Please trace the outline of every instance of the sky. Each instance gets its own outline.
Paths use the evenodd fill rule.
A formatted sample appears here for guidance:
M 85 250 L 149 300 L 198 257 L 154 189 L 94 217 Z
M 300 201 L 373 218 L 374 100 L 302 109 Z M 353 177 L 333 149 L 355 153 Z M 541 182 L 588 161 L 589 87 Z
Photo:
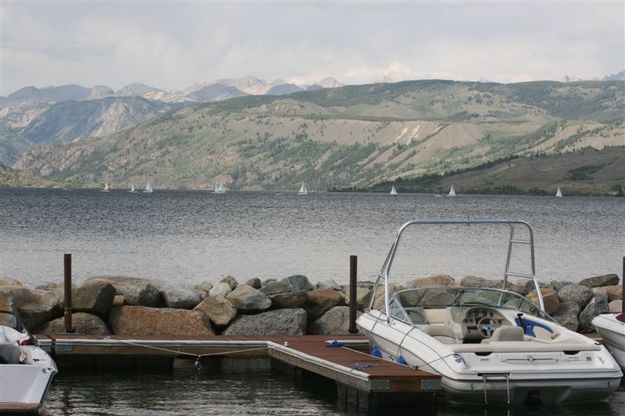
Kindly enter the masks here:
M 355 2 L 290 2 L 114 1 L 42 1 L 36 2 L 0 0 L 0 95 L 5 96 L 28 84 L 40 87 L 73 83 L 86 86 L 105 85 L 117 89 L 132 82 L 139 82 L 168 90 L 182 90 L 195 83 L 249 75 L 268 80 L 279 78 L 292 82 L 311 83 L 330 75 L 345 83 L 364 83 L 377 81 L 433 78 L 509 82 L 550 79 L 563 80 L 565 74 L 589 80 L 625 69 L 625 1 L 504 1 L 426 2 L 420 1 L 386 2 L 365 1 Z

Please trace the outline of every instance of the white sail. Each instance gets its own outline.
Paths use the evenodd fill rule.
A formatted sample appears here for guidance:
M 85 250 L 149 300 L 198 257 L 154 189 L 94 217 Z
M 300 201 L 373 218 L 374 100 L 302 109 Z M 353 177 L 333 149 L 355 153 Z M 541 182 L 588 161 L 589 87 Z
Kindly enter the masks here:
M 215 185 L 213 193 L 221 194 L 226 192 L 225 188 L 223 184 L 224 183 L 217 183 L 219 184 L 215 184 Z
M 451 188 L 448 194 L 448 196 L 452 196 L 450 197 L 456 196 L 456 191 L 455 193 L 454 187 L 455 186 L 451 185 Z
M 129 191 L 131 193 L 136 193 L 137 191 L 136 192 L 134 181 L 131 183 L 131 187 Z
M 306 186 L 304 182 L 302 182 L 302 184 L 298 192 L 298 195 L 307 195 L 308 192 Z
M 392 186 L 392 188 L 390 192 L 390 196 L 391 195 L 395 196 L 398 195 L 398 193 L 395 187 L 396 186 Z
M 148 179 L 145 189 L 144 188 L 143 193 L 152 193 L 153 191 L 152 185 L 151 184 L 149 180 Z
M 108 180 L 105 183 L 104 188 L 100 191 L 103 192 L 107 192 L 105 193 L 111 192 L 111 190 Z
M 555 197 L 561 197 L 563 196 L 561 190 L 559 186 L 558 185 L 557 191 L 555 195 Z

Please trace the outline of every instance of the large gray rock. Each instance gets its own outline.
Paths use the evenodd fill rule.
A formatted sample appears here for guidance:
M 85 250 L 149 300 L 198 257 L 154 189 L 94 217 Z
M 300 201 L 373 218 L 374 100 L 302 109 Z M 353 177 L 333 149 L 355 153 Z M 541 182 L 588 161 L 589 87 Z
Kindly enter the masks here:
M 577 331 L 579 324 L 578 316 L 580 309 L 579 305 L 575 302 L 571 301 L 564 301 L 559 304 L 558 309 L 552 316 L 557 322 L 568 329 L 573 331 Z
M 272 302 L 271 309 L 295 308 L 299 308 L 303 307 L 307 299 L 307 291 L 303 290 L 290 292 L 280 293 L 270 296 L 271 302 Z
M 560 302 L 557 292 L 555 290 L 548 288 L 541 288 L 541 292 L 546 312 L 550 315 L 556 312 L 558 309 Z M 540 307 L 540 304 L 537 291 L 534 289 L 527 295 L 527 299 L 535 305 Z
M 258 278 L 250 278 L 252 279 L 248 279 L 244 284 L 252 287 L 256 289 L 260 289 L 261 287 L 261 280 Z
M 372 287 L 363 285 L 362 287 L 359 283 L 356 288 L 356 295 L 357 309 L 360 311 L 364 311 L 365 308 L 369 307 L 370 302 L 372 293 Z M 348 306 L 351 303 L 350 294 L 349 286 L 344 289 L 345 297 L 345 302 Z
M 114 334 L 119 335 L 146 336 L 150 335 L 173 336 L 179 337 L 186 336 L 206 336 L 214 334 L 211 327 L 209 319 L 200 311 L 194 311 L 164 308 L 155 308 L 139 306 L 122 306 L 112 308 L 109 319 L 110 326 Z
M 217 284 L 210 289 L 209 294 L 210 297 L 219 296 L 217 295 L 225 296 L 233 290 L 228 282 L 218 282 Z
M 408 287 L 417 288 L 430 288 L 453 287 L 457 287 L 461 285 L 453 279 L 450 275 L 434 275 L 432 276 L 415 279 L 408 284 Z
M 499 280 L 487 279 L 475 276 L 465 276 L 460 283 L 462 287 L 476 288 L 496 288 L 500 289 L 503 288 L 503 280 Z
M 591 322 L 593 318 L 602 313 L 605 313 L 609 311 L 607 296 L 601 296 L 599 295 L 592 298 L 582 311 L 579 316 L 579 330 L 582 331 L 591 330 Z
M 278 309 L 254 315 L 239 315 L 223 334 L 225 335 L 244 335 L 253 336 L 282 335 L 304 335 L 307 321 L 307 315 L 305 310 L 301 309 Z
M 167 308 L 182 309 L 192 309 L 201 302 L 202 298 L 198 292 L 194 290 L 172 285 L 173 284 L 160 284 L 160 290 L 163 303 Z
M 551 281 L 551 286 L 558 292 L 565 286 L 575 284 L 574 282 L 566 280 L 564 280 L 558 281 L 555 280 Z
M 372 309 L 377 310 L 385 310 L 384 300 L 384 287 L 385 286 L 381 285 L 376 288 L 375 293 L 371 295 L 374 296 L 374 300 Z M 404 289 L 400 284 L 389 283 L 388 287 L 389 291 L 389 296 L 388 294 L 389 300 L 393 294 Z
M 623 298 L 623 287 L 620 285 L 616 286 L 610 286 L 596 287 L 592 289 L 594 294 L 603 294 L 607 296 L 609 302 Z
M 307 299 L 304 305 L 304 308 L 308 314 L 308 320 L 313 321 L 318 319 L 326 312 L 333 307 L 343 303 L 344 297 L 341 293 L 331 289 L 324 289 L 326 290 L 307 291 L 306 293 Z
M 232 303 L 235 308 L 242 312 L 256 312 L 265 310 L 271 308 L 271 300 L 261 291 L 247 285 L 240 285 L 225 297 Z
M 18 313 L 27 329 L 31 330 L 41 324 L 50 320 L 54 319 L 63 315 L 63 308 L 60 299 L 54 292 L 34 289 L 30 289 L 26 287 L 17 285 L 10 285 L 6 286 L 0 286 L 0 293 L 4 293 L 2 302 L 12 306 L 9 311 Z
M 534 283 L 532 279 L 524 278 L 517 278 L 516 280 L 512 281 L 509 280 L 507 286 L 507 290 L 517 293 L 523 296 L 527 296 L 530 292 L 535 291 L 535 287 Z M 544 286 L 539 283 L 539 288 Z
M 237 309 L 233 306 L 231 302 L 221 295 L 211 297 L 206 298 L 193 309 L 202 312 L 215 326 L 228 326 L 237 315 Z
M 110 331 L 102 319 L 96 315 L 80 312 L 72 313 L 72 326 L 75 330 L 75 334 L 82 335 L 111 335 Z M 65 327 L 64 318 L 62 317 L 46 323 L 40 326 L 33 331 L 36 334 L 61 334 L 65 333 Z
M 202 281 L 201 283 L 195 286 L 194 287 L 194 288 L 200 295 L 202 299 L 206 298 L 209 294 L 210 290 L 212 289 L 213 285 L 212 283 L 206 281 Z
M 327 311 L 323 316 L 308 325 L 308 334 L 319 335 L 324 335 L 333 334 L 338 335 L 349 334 L 349 306 L 336 306 Z
M 88 281 L 72 292 L 72 311 L 83 312 L 103 316 L 107 314 L 113 305 L 113 302 L 116 292 L 115 288 L 109 283 L 101 281 Z
M 592 290 L 588 287 L 576 284 L 568 285 L 561 288 L 558 294 L 559 297 L 562 302 L 572 301 L 577 303 L 582 310 L 593 296 Z
M 86 282 L 94 282 L 99 281 L 109 283 L 115 288 L 116 294 L 124 296 L 126 305 L 132 305 L 153 307 L 157 307 L 161 305 L 161 297 L 159 288 L 149 279 L 133 277 L 117 276 L 96 276 L 86 280 Z
M 616 274 L 608 274 L 604 275 L 596 276 L 581 280 L 578 284 L 592 288 L 597 287 L 618 285 L 620 280 Z
M 290 291 L 305 290 L 312 290 L 313 286 L 307 277 L 303 275 L 294 275 L 287 277 L 283 280 L 287 282 L 290 287 Z
M 274 294 L 285 293 L 291 291 L 291 288 L 287 281 L 282 280 L 278 281 L 273 280 L 267 281 L 265 283 L 259 290 L 269 296 Z
M 613 300 L 608 304 L 609 312 L 612 313 L 619 313 L 623 311 L 622 307 L 623 305 L 623 300 L 621 299 L 615 299 L 617 300 Z
M 19 281 L 18 280 L 7 277 L 0 277 L 0 286 L 22 286 L 22 283 Z
M 316 288 L 316 289 L 320 290 L 327 289 L 332 289 L 338 291 L 342 291 L 342 289 L 340 285 L 335 281 L 331 279 L 327 280 L 325 280 L 317 283 Z
M 238 282 L 235 277 L 229 275 L 219 280 L 221 281 L 218 282 L 224 282 L 228 284 L 233 291 L 238 285 Z

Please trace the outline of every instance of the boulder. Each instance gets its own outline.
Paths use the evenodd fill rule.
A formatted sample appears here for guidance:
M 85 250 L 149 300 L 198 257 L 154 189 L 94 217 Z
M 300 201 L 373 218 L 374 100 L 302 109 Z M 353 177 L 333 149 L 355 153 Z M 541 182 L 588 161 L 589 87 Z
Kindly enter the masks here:
M 0 293 L 4 293 L 2 302 L 12 306 L 11 312 L 17 312 L 29 331 L 41 324 L 63 315 L 63 309 L 62 304 L 59 298 L 54 292 L 34 289 L 30 289 L 26 287 L 17 285 L 10 285 L 6 286 L 0 286 Z
M 461 280 L 460 285 L 463 287 L 476 288 L 474 287 L 481 288 L 494 288 L 501 289 L 503 286 L 503 280 L 499 279 L 500 280 L 487 279 L 475 276 L 466 276 Z
M 210 297 L 219 296 L 217 295 L 225 296 L 233 290 L 228 282 L 219 282 L 214 286 L 210 289 L 209 294 Z
M 307 291 L 303 290 L 298 291 L 281 293 L 269 296 L 272 302 L 271 309 L 295 308 L 299 308 L 303 307 L 307 299 Z
M 307 291 L 306 294 L 307 298 L 304 307 L 308 315 L 308 320 L 313 321 L 319 319 L 323 314 L 333 307 L 342 303 L 344 299 L 341 293 L 331 289 L 324 289 L 326 290 Z
M 623 300 L 621 299 L 616 299 L 618 300 L 613 300 L 609 302 L 608 307 L 610 313 L 620 313 L 622 312 Z
M 54 292 L 59 298 L 63 303 L 64 297 L 64 284 L 62 283 L 53 282 L 50 282 L 42 284 L 36 286 L 35 289 L 49 291 Z M 72 292 L 76 289 L 75 285 L 72 285 Z
M 507 290 L 517 293 L 523 296 L 527 296 L 530 292 L 535 291 L 534 283 L 532 279 L 524 278 L 518 278 L 514 281 L 508 281 Z M 544 286 L 539 283 L 540 288 Z
M 247 285 L 241 285 L 225 296 L 232 304 L 237 309 L 242 312 L 256 312 L 265 310 L 271 308 L 271 300 L 261 291 Z
M 252 278 L 248 280 L 244 283 L 244 284 L 252 287 L 256 289 L 260 289 L 261 287 L 261 282 L 259 278 Z
M 104 322 L 99 316 L 82 312 L 72 313 L 72 325 L 76 332 L 74 333 L 81 335 L 111 335 L 110 331 Z M 46 323 L 36 328 L 33 332 L 37 334 L 61 334 L 65 333 L 64 317 L 61 317 Z
M 573 331 L 577 331 L 579 324 L 578 316 L 580 308 L 577 302 L 571 301 L 565 301 L 560 303 L 556 312 L 551 315 L 557 322 L 568 329 Z
M 181 309 L 192 309 L 201 302 L 202 299 L 199 293 L 192 289 L 176 286 L 172 284 L 167 284 L 165 285 L 160 285 L 160 291 L 163 304 L 168 308 Z
M 251 336 L 260 335 L 264 336 L 271 335 L 304 335 L 307 321 L 307 315 L 305 310 L 299 308 L 297 309 L 282 309 L 269 311 L 253 315 L 241 315 L 235 319 L 231 325 L 225 330 L 224 335 L 246 335 Z
M 592 319 L 598 315 L 609 311 L 607 296 L 597 295 L 590 300 L 579 315 L 579 331 L 587 331 L 592 329 L 591 324 Z
M 212 283 L 206 281 L 202 281 L 201 283 L 193 287 L 199 293 L 202 298 L 202 299 L 210 295 L 209 294 L 209 293 L 213 286 Z
M 317 283 L 316 288 L 317 290 L 332 289 L 338 291 L 342 291 L 342 289 L 340 285 L 335 281 L 331 279 L 327 280 L 325 280 Z
M 96 276 L 86 280 L 86 282 L 92 282 L 99 281 L 109 283 L 115 288 L 116 294 L 124 296 L 126 305 L 132 305 L 153 307 L 157 307 L 161 305 L 161 297 L 159 288 L 149 279 L 135 277 L 115 276 Z
M 367 286 L 362 286 L 358 285 L 356 289 L 356 295 L 357 309 L 363 312 L 365 308 L 369 307 L 372 292 L 372 288 Z M 348 306 L 350 303 L 350 295 L 349 286 L 347 286 L 344 291 L 345 295 L 345 302 Z
M 565 286 L 575 284 L 574 282 L 566 280 L 564 280 L 558 281 L 555 280 L 551 281 L 551 286 L 558 292 Z
M 113 305 L 113 301 L 115 296 L 116 290 L 111 284 L 103 281 L 88 281 L 72 292 L 72 311 L 83 312 L 103 316 L 107 314 Z
M 221 281 L 218 282 L 223 282 L 227 283 L 230 287 L 232 291 L 233 290 L 238 286 L 238 281 L 232 276 L 229 275 L 219 280 Z
M 586 286 L 590 288 L 608 286 L 618 285 L 620 281 L 619 277 L 615 274 L 607 274 L 605 275 L 601 275 L 588 278 L 584 279 L 579 282 L 580 285 Z
M 212 297 L 207 297 L 193 309 L 202 313 L 216 326 L 228 326 L 237 315 L 237 309 L 233 306 L 231 302 L 221 295 L 219 295 Z
M 7 277 L 0 277 L 0 286 L 22 286 L 22 283 L 19 281 L 15 279 Z
M 123 306 L 125 303 L 125 297 L 122 295 L 115 295 L 114 297 L 112 306 Z
M 292 275 L 283 279 L 290 287 L 290 291 L 305 290 L 312 290 L 313 286 L 307 277 L 303 275 Z
M 622 299 L 623 295 L 623 287 L 619 285 L 617 286 L 610 286 L 596 287 L 592 289 L 594 294 L 603 294 L 607 296 L 609 302 L 614 301 L 612 300 Z
M 323 316 L 308 325 L 307 330 L 308 334 L 321 335 L 326 335 L 331 334 L 340 335 L 349 334 L 349 306 L 336 306 L 327 311 Z
M 259 290 L 269 296 L 270 295 L 289 292 L 291 288 L 287 281 L 282 280 L 278 281 L 272 280 L 266 282 Z
M 14 315 L 8 313 L 0 312 L 0 325 L 7 326 L 12 328 L 16 328 L 17 324 L 17 321 Z
M 272 295 L 280 293 L 303 290 L 311 290 L 313 287 L 306 276 L 300 275 L 293 275 L 277 281 L 272 279 L 267 280 L 263 286 L 261 286 L 260 290 L 267 295 Z
M 408 287 L 417 288 L 425 288 L 456 287 L 461 285 L 453 279 L 450 275 L 435 275 L 427 277 L 415 279 L 409 283 Z
M 559 290 L 558 295 L 561 302 L 571 301 L 575 302 L 579 305 L 580 309 L 583 309 L 593 296 L 592 290 L 586 286 L 575 284 L 566 285 Z
M 183 336 L 205 336 L 214 334 L 208 318 L 200 311 L 194 311 L 164 308 L 155 308 L 140 306 L 123 306 L 112 308 L 109 319 L 110 326 L 114 334 L 119 335 L 147 336 L 151 335 L 172 336 L 180 337 Z
M 372 309 L 379 310 L 385 310 L 384 301 L 384 287 L 385 286 L 381 285 L 376 288 L 374 296 L 374 301 Z M 395 292 L 405 289 L 400 284 L 389 283 L 389 296 L 388 294 L 389 300 Z M 368 301 L 367 304 L 368 307 Z
M 546 312 L 550 315 L 557 311 L 560 303 L 558 295 L 556 291 L 552 289 L 548 288 L 541 288 L 542 295 Z M 535 305 L 540 306 L 540 304 L 537 291 L 534 289 L 527 295 L 527 299 Z

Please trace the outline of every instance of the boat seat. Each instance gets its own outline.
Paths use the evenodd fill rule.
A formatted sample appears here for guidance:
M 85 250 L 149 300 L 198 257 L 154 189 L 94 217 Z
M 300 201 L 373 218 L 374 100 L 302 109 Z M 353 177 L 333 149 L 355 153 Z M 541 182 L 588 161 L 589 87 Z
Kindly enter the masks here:
M 440 325 L 427 325 L 423 330 L 424 332 L 440 342 L 444 344 L 456 344 L 457 340 L 454 335 L 454 333 L 452 329 L 446 326 Z
M 2 342 L 0 345 L 0 364 L 21 364 L 20 357 L 20 348 L 13 342 Z
M 481 343 L 499 342 L 503 342 L 524 341 L 524 333 L 523 328 L 519 327 L 511 326 L 503 326 L 496 329 L 495 330 L 490 338 L 482 340 Z

